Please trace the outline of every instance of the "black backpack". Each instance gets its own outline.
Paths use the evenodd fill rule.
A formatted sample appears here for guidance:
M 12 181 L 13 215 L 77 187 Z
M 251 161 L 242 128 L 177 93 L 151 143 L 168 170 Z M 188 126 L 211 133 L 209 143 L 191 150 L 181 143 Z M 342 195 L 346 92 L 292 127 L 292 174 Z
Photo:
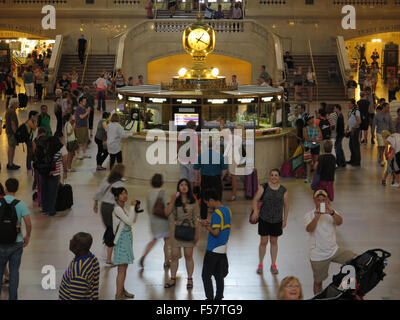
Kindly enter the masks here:
M 0 244 L 11 244 L 15 243 L 20 229 L 18 225 L 18 218 L 15 207 L 19 202 L 19 200 L 13 200 L 9 205 L 4 198 L 0 198 L 0 204 L 1 202 L 0 211 Z
M 330 124 L 329 120 L 325 119 L 320 119 L 319 126 L 320 127 L 323 139 L 324 140 L 329 140 L 331 135 L 331 131 Z
M 18 127 L 16 132 L 15 133 L 15 137 L 17 142 L 20 143 L 24 143 L 28 142 L 29 138 L 29 135 L 27 127 L 25 123 L 23 123 Z
M 382 281 L 386 274 L 383 271 L 387 263 L 386 259 L 391 256 L 391 254 L 381 249 L 373 249 L 365 252 L 355 257 L 345 265 L 352 265 L 355 269 L 356 277 L 356 281 L 357 287 L 354 293 L 359 297 L 363 297 L 377 285 L 381 281 Z M 341 283 L 343 278 L 346 274 L 340 272 L 333 276 L 333 284 L 338 287 Z M 381 255 L 377 255 L 380 251 Z M 341 268 L 342 272 L 342 270 L 343 266 Z
M 36 146 L 36 150 L 35 150 L 33 166 L 41 175 L 49 175 L 52 170 L 53 172 L 56 168 L 56 163 L 55 154 L 61 149 L 62 145 L 57 137 L 49 136 L 42 136 L 35 141 Z

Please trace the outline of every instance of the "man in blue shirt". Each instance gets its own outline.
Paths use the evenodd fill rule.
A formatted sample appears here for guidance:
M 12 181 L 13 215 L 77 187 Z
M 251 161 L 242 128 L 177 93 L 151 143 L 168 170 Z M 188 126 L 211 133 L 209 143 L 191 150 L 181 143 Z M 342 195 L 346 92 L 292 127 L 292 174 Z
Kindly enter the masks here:
M 228 170 L 228 165 L 224 161 L 224 157 L 217 151 L 212 149 L 212 145 L 210 143 L 208 150 L 207 150 L 199 155 L 197 163 L 193 167 L 195 175 L 195 186 L 199 186 L 199 177 L 201 174 L 201 197 L 203 200 L 203 192 L 207 189 L 214 188 L 220 198 L 222 198 L 222 180 Z M 201 219 L 207 219 L 208 210 L 206 205 L 202 199 L 201 203 L 200 212 Z
M 232 214 L 230 209 L 222 204 L 220 195 L 213 189 L 209 189 L 205 191 L 203 200 L 210 208 L 214 209 L 211 221 L 211 225 L 207 220 L 203 220 L 201 224 L 209 231 L 207 247 L 203 263 L 202 277 L 207 300 L 223 300 L 224 280 L 228 273 L 228 261 L 226 253 L 231 227 L 231 222 Z M 216 295 L 214 299 L 214 292 L 211 278 L 213 275 L 216 281 Z
M 26 234 L 24 238 L 21 231 L 18 234 L 15 243 L 10 244 L 8 243 L 0 243 L 0 294 L 2 291 L 2 280 L 7 263 L 9 264 L 9 272 L 10 276 L 9 285 L 9 300 L 17 300 L 18 298 L 19 270 L 24 246 L 25 247 L 29 244 L 32 227 L 28 209 L 22 201 L 14 202 L 16 200 L 15 195 L 18 189 L 19 183 L 17 179 L 13 178 L 9 178 L 5 184 L 6 190 L 4 200 L 9 204 L 14 203 L 18 220 L 17 225 L 20 229 L 21 223 L 21 219 L 23 218 L 26 228 Z M 0 201 L 0 207 L 3 205 Z

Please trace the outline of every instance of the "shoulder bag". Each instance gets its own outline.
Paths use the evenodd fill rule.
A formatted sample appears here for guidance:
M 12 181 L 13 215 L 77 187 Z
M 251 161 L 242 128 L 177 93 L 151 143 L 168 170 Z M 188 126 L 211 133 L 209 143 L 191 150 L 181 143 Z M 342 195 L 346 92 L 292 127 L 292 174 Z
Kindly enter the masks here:
M 164 201 L 162 197 L 160 197 L 162 190 L 161 190 L 158 195 L 155 203 L 153 209 L 153 215 L 154 215 L 159 218 L 165 219 L 169 219 L 168 218 L 165 214 L 165 206 Z
M 263 185 L 264 189 L 263 193 L 260 199 L 257 204 L 258 212 L 260 213 L 261 208 L 263 204 L 263 200 L 262 200 L 268 187 L 269 187 L 268 183 L 267 183 Z M 252 208 L 249 218 L 249 223 L 252 224 L 257 224 L 259 219 L 255 220 L 252 220 L 251 218 L 253 214 L 254 210 Z
M 185 241 L 193 241 L 195 238 L 195 228 L 191 226 L 190 220 L 186 219 L 184 220 L 183 220 L 182 224 L 178 225 L 175 226 L 175 239 Z M 175 216 L 177 216 L 177 211 L 175 208 Z M 183 207 L 185 210 L 185 206 L 183 203 Z

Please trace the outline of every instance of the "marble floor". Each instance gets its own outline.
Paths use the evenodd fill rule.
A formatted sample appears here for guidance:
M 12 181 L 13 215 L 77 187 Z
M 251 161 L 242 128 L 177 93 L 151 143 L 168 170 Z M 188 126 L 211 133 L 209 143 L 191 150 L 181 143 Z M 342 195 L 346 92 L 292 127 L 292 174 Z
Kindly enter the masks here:
M 105 265 L 105 251 L 102 244 L 103 226 L 100 216 L 93 212 L 91 200 L 100 182 L 108 172 L 95 172 L 96 145 L 92 143 L 89 149 L 92 159 L 86 159 L 75 163 L 76 172 L 70 174 L 66 181 L 72 185 L 74 193 L 74 208 L 55 217 L 43 216 L 31 198 L 31 185 L 34 178 L 27 173 L 25 166 L 25 154 L 21 146 L 17 147 L 15 163 L 22 166 L 19 171 L 6 171 L 7 145 L 5 131 L 0 138 L 0 161 L 2 165 L 0 180 L 3 184 L 8 177 L 16 177 L 20 182 L 19 199 L 24 200 L 30 210 L 33 227 L 31 242 L 24 250 L 20 272 L 19 299 L 53 300 L 58 298 L 58 287 L 64 272 L 73 257 L 68 248 L 70 239 L 76 233 L 82 231 L 91 233 L 94 239 L 92 251 L 101 261 L 100 299 L 114 299 L 116 270 Z M 278 266 L 280 273 L 273 277 L 269 271 L 270 258 L 268 253 L 264 262 L 265 274 L 260 276 L 256 274 L 258 259 L 258 242 L 257 227 L 248 223 L 251 202 L 244 199 L 242 189 L 236 202 L 224 201 L 233 211 L 232 229 L 228 254 L 230 271 L 225 281 L 225 299 L 240 300 L 266 300 L 275 299 L 279 283 L 285 276 L 294 275 L 300 279 L 306 299 L 313 297 L 312 288 L 313 280 L 308 254 L 308 236 L 303 224 L 304 214 L 313 209 L 312 194 L 309 184 L 305 184 L 303 180 L 282 179 L 282 183 L 289 191 L 290 206 L 288 224 L 279 240 Z M 365 299 L 400 299 L 400 190 L 380 185 L 381 168 L 377 163 L 377 147 L 362 146 L 362 167 L 339 169 L 336 175 L 334 208 L 343 214 L 344 224 L 337 229 L 338 244 L 359 253 L 371 248 L 382 248 L 392 253 L 386 269 L 387 277 Z M 135 262 L 128 268 L 126 288 L 135 294 L 137 299 L 205 299 L 200 273 L 207 239 L 207 233 L 202 229 L 200 241 L 194 252 L 195 268 L 193 290 L 187 292 L 185 265 L 182 258 L 179 265 L 177 287 L 169 289 L 163 288 L 167 273 L 163 270 L 162 245 L 158 243 L 145 262 L 145 269 L 141 270 L 137 263 L 147 242 L 151 240 L 148 215 L 145 210 L 134 225 L 133 234 Z M 130 198 L 140 199 L 143 203 L 150 186 L 148 182 L 129 179 L 126 183 Z M 42 267 L 50 264 L 56 268 L 56 289 L 44 290 L 41 284 L 43 276 Z M 169 183 L 164 186 L 171 195 L 176 189 L 175 184 Z M 28 111 L 18 111 L 19 118 L 23 121 L 27 118 Z M 339 265 L 331 264 L 330 276 L 338 271 Z M 7 290 L 4 286 L 0 299 L 7 299 Z M 4 115 L 4 103 L 0 100 L 0 114 Z M 31 104 L 29 109 L 38 109 L 40 104 Z M 349 156 L 349 150 L 345 139 L 345 154 Z M 110 100 L 106 109 L 111 110 L 113 104 Z M 230 196 L 228 191 L 223 194 L 226 201 Z M 52 115 L 52 101 L 46 101 L 50 107 Z M 101 114 L 96 113 L 95 125 Z M 329 284 L 331 277 L 324 284 Z M 55 124 L 53 116 L 53 129 Z

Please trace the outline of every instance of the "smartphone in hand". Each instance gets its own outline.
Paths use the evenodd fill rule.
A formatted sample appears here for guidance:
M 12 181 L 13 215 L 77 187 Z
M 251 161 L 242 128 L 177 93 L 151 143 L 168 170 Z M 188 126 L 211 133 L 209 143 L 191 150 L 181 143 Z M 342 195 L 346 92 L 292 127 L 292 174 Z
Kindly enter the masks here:
M 326 205 L 323 201 L 323 203 L 320 203 L 320 211 L 319 209 L 320 213 L 326 213 Z

